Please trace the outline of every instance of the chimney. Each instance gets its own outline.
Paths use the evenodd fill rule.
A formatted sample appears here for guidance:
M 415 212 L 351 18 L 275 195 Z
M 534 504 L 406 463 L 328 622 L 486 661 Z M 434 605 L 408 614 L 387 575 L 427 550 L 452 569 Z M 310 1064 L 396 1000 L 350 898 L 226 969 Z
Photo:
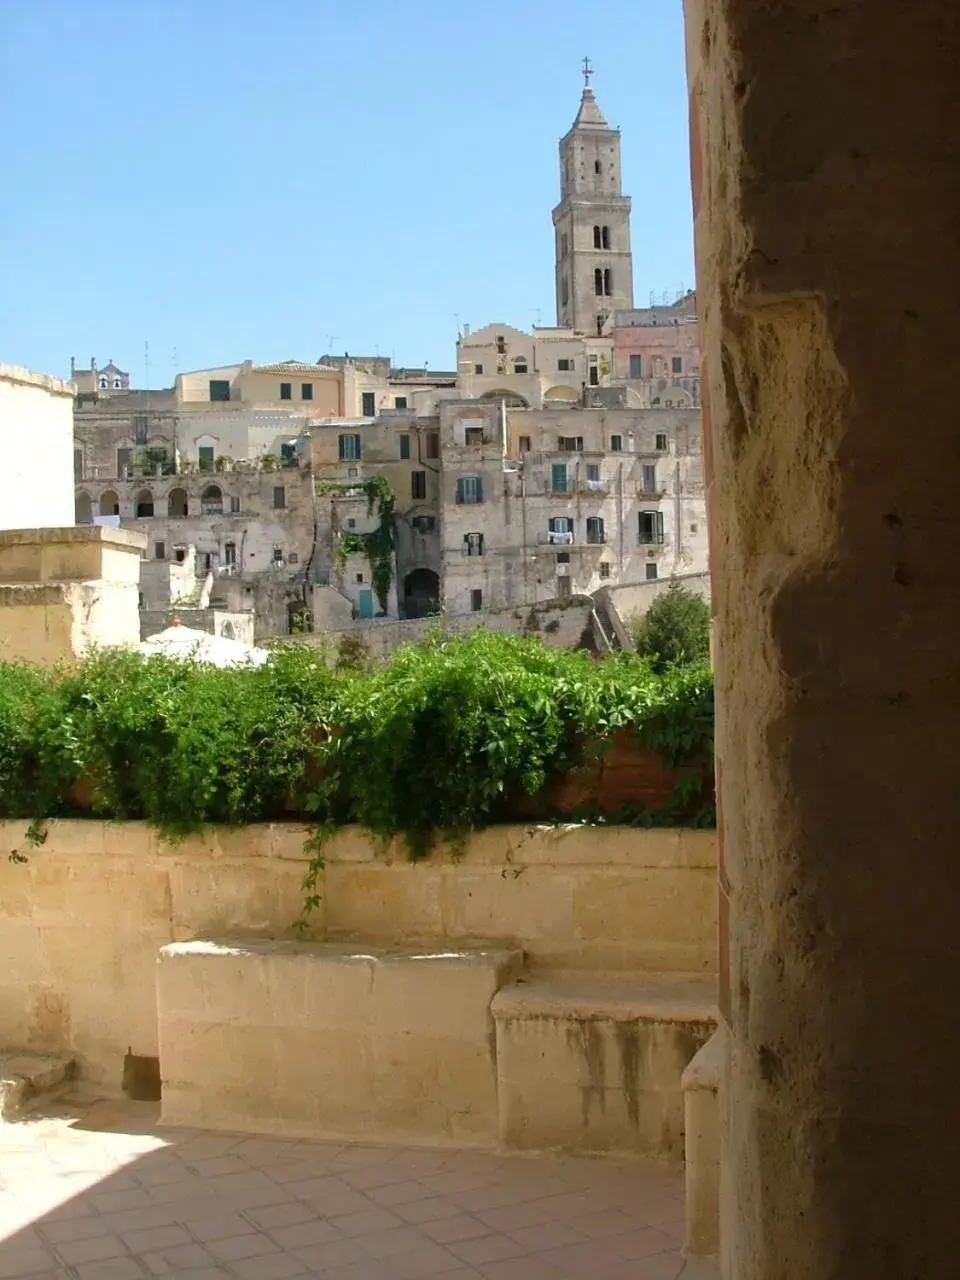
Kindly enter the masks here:
M 70 366 L 70 376 L 72 380 L 75 376 L 76 369 L 75 366 L 75 357 L 71 355 Z

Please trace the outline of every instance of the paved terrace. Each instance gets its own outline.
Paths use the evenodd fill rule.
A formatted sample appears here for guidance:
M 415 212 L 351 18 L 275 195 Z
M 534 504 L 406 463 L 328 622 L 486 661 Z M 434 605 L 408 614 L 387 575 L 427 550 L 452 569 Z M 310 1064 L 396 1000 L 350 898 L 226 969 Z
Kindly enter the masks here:
M 610 1161 L 288 1140 L 159 1128 L 155 1105 L 66 1097 L 15 1124 L 0 1125 L 0 1277 L 36 1280 L 303 1280 L 315 1276 L 335 1280 L 564 1280 L 713 1280 L 714 1267 L 680 1257 L 684 1213 L 682 1175 L 650 1162 L 615 1163 Z

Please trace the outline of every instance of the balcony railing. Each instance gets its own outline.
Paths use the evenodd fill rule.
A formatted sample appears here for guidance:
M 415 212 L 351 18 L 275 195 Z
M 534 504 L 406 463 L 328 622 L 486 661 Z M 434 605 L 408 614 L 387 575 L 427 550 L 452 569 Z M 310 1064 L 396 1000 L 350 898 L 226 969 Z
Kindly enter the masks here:
M 542 545 L 572 545 L 574 541 L 574 533 L 571 531 L 548 531 L 547 533 L 538 535 L 538 542 Z

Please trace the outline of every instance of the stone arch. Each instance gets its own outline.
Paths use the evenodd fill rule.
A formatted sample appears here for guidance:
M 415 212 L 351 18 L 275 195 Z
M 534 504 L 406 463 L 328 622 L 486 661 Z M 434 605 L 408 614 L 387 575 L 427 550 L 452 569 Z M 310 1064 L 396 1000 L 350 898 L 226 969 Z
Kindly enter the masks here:
M 134 503 L 134 516 L 139 519 L 144 518 L 151 518 L 154 514 L 154 498 L 151 490 L 144 488 L 137 493 Z
M 93 520 L 92 502 L 90 494 L 83 490 L 76 493 L 75 502 L 75 523 L 79 525 L 82 524 L 91 524 Z
M 187 516 L 189 512 L 188 499 L 186 491 L 182 488 L 176 487 L 169 492 L 167 501 L 168 511 L 168 517 L 173 518 L 183 518 Z
M 222 514 L 223 508 L 223 495 L 219 485 L 211 484 L 205 487 L 201 494 L 201 513 L 206 514 Z
M 119 498 L 117 492 L 111 489 L 109 489 L 101 493 L 99 500 L 99 513 L 101 516 L 120 515 Z
M 422 567 L 413 570 L 405 576 L 403 586 L 404 615 L 408 618 L 423 617 L 438 611 L 440 597 L 440 581 L 438 573 L 432 569 Z
M 580 393 L 575 387 L 564 385 L 548 388 L 544 393 L 543 397 L 545 401 L 552 401 L 575 402 L 579 400 Z
M 485 392 L 479 399 L 490 400 L 504 401 L 508 407 L 519 408 L 530 408 L 528 400 L 511 390 L 501 388 Z

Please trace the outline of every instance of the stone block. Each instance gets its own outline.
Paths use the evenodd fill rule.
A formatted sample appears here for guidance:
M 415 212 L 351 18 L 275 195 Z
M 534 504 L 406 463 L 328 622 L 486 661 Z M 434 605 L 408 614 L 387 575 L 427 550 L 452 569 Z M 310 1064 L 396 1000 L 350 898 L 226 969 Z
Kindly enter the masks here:
M 497 1133 L 497 1088 L 491 1003 L 497 991 L 519 971 L 522 952 L 508 949 L 418 949 L 233 939 L 173 944 L 162 948 L 156 977 L 164 1122 L 221 1128 L 252 1127 L 258 1131 L 423 1142 L 495 1142 Z
M 679 1162 L 683 1154 L 683 1103 L 680 1074 L 715 1026 L 713 984 L 688 977 L 634 977 L 573 974 L 530 975 L 502 989 L 492 1003 L 497 1031 L 500 1138 L 503 1146 L 534 1150 L 556 1148 L 590 1152 L 620 1152 L 665 1157 Z
M 720 1114 L 719 1091 L 721 1087 L 725 1052 L 725 1032 L 722 1023 L 690 1062 L 680 1079 L 684 1095 L 685 1125 L 685 1203 L 686 1213 L 685 1252 L 693 1256 L 714 1257 L 719 1251 L 720 1212 L 719 1208 L 720 1182 Z

